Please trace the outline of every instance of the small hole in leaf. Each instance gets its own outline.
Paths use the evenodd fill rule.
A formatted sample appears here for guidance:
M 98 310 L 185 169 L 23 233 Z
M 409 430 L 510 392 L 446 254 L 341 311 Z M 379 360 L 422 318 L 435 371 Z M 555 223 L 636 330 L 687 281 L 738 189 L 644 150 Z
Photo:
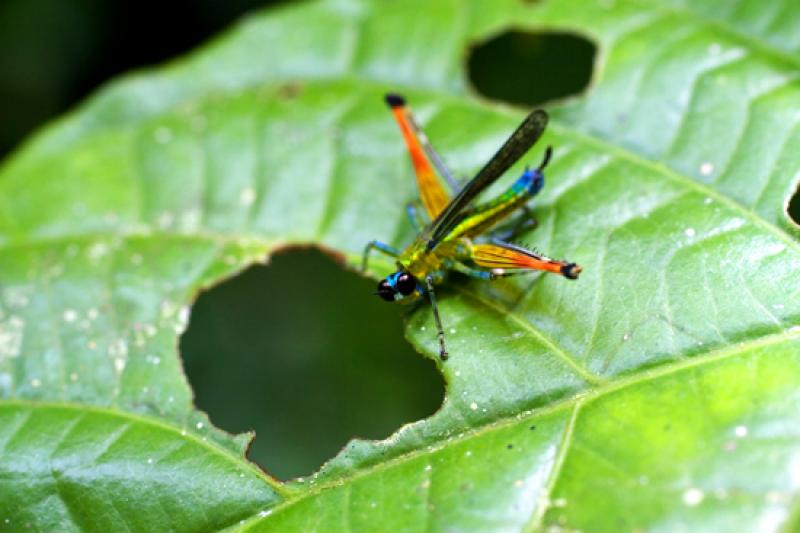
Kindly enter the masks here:
M 341 268 L 318 250 L 308 249 L 276 254 L 268 266 L 257 265 L 201 294 L 193 308 L 190 325 L 180 341 L 186 372 L 194 389 L 196 406 L 208 413 L 213 423 L 230 432 L 257 431 L 248 456 L 280 480 L 313 473 L 354 437 L 385 438 L 403 424 L 429 416 L 441 405 L 444 392 L 443 380 L 432 362 L 418 355 L 403 337 L 400 306 L 391 306 L 373 295 L 376 283 Z
M 486 98 L 527 106 L 532 106 L 578 94 L 585 90 L 591 81 L 596 47 L 591 41 L 579 35 L 570 33 L 507 31 L 473 48 L 468 59 L 469 78 L 475 90 Z
M 786 212 L 787 214 L 794 224 L 800 226 L 800 182 L 798 182 L 794 192 L 787 202 Z

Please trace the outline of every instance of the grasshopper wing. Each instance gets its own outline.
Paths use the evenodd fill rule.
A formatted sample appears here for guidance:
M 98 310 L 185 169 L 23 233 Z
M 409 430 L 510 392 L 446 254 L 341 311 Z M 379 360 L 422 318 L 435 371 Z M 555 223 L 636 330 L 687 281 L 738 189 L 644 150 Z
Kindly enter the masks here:
M 426 246 L 429 251 L 435 248 L 459 222 L 462 212 L 476 196 L 493 183 L 530 149 L 541 136 L 545 129 L 548 121 L 548 114 L 542 110 L 533 110 L 483 168 L 477 174 L 438 215 L 432 224 L 432 232 Z
M 434 220 L 447 205 L 451 198 L 437 176 L 431 163 L 432 162 L 440 172 L 452 185 L 455 181 L 447 168 L 415 121 L 412 114 L 403 97 L 396 94 L 388 94 L 385 99 L 392 111 L 393 115 L 399 126 L 411 158 L 415 173 L 421 201 L 430 220 Z

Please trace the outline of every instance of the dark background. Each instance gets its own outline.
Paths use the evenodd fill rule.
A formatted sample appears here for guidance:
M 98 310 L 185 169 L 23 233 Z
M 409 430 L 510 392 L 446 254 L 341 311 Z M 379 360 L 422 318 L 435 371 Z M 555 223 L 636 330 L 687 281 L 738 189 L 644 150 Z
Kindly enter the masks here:
M 385 438 L 402 424 L 428 416 L 438 408 L 443 396 L 443 381 L 432 363 L 416 354 L 402 336 L 402 306 L 389 305 L 372 295 L 376 282 L 346 271 L 318 250 L 302 250 L 277 255 L 270 266 L 257 266 L 201 295 L 193 310 L 189 328 L 181 341 L 181 351 L 198 407 L 208 412 L 215 425 L 233 432 L 255 429 L 258 435 L 249 456 L 281 479 L 313 472 L 352 437 Z M 129 70 L 154 65 L 192 49 L 251 10 L 286 2 L 250 0 L 173 0 L 169 2 L 86 0 L 0 0 L 0 158 L 6 155 L 34 129 L 78 103 L 109 78 Z M 587 41 L 561 34 L 537 35 L 512 32 L 472 48 L 468 63 L 473 87 L 486 97 L 529 106 L 581 91 L 589 81 L 594 49 Z

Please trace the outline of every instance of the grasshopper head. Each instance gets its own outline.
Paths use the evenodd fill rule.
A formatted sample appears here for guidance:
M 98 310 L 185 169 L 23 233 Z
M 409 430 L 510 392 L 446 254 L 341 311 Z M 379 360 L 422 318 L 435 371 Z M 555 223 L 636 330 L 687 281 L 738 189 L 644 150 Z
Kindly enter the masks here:
M 390 302 L 403 300 L 404 301 L 412 301 L 417 299 L 421 292 L 421 288 L 416 278 L 406 271 L 401 270 L 388 276 L 379 282 L 376 293 L 379 296 L 383 299 Z

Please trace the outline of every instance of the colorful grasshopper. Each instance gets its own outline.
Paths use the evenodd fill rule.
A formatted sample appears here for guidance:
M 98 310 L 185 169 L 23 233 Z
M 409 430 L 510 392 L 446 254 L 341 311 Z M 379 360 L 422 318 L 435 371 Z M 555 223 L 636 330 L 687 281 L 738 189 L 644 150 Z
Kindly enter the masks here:
M 407 145 L 415 172 L 421 201 L 430 222 L 425 226 L 414 203 L 406 205 L 409 217 L 419 233 L 414 242 L 402 251 L 378 241 L 369 242 L 364 251 L 362 269 L 366 271 L 369 253 L 375 249 L 395 258 L 398 270 L 379 282 L 376 294 L 388 301 L 413 302 L 426 295 L 431 303 L 438 334 L 441 360 L 447 359 L 443 328 L 438 310 L 434 287 L 444 279 L 447 271 L 453 270 L 478 279 L 491 279 L 539 270 L 560 274 L 569 279 L 576 279 L 582 268 L 576 264 L 550 259 L 507 241 L 519 232 L 532 226 L 534 221 L 525 203 L 540 191 L 544 183 L 543 171 L 550 159 L 552 151 L 548 145 L 541 163 L 535 170 L 526 169 L 505 193 L 483 204 L 472 205 L 473 200 L 531 148 L 543 132 L 549 118 L 543 110 L 532 111 L 499 150 L 471 181 L 460 187 L 415 121 L 402 95 L 388 94 L 386 98 Z M 526 216 L 508 231 L 490 233 L 484 238 L 480 237 L 517 210 L 523 210 Z M 434 172 L 434 167 L 457 194 L 451 199 Z

